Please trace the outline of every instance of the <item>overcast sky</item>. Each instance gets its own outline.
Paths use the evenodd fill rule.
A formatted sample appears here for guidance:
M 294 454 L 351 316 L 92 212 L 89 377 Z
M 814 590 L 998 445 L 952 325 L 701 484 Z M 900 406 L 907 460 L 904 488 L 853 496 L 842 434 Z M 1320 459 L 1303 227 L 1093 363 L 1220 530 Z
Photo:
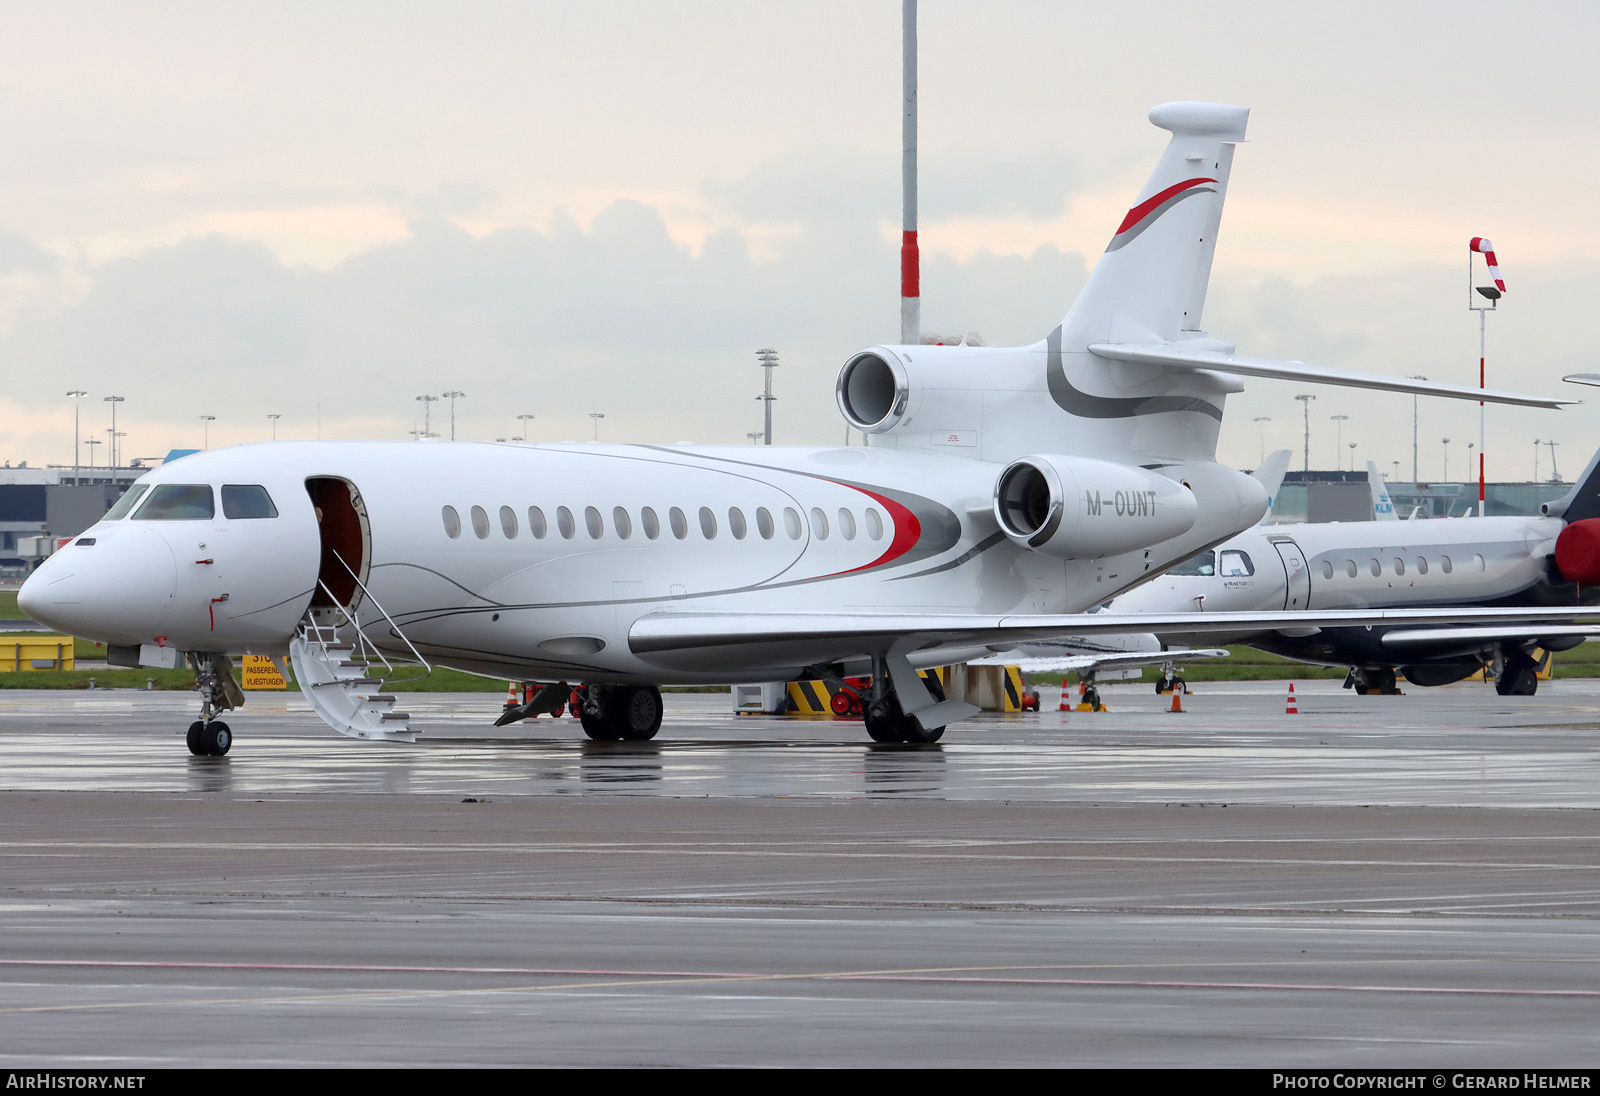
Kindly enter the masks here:
M 72 388 L 87 388 L 83 432 L 104 438 L 114 393 L 129 457 L 199 445 L 206 413 L 212 446 L 266 439 L 272 412 L 284 437 L 333 437 L 402 438 L 423 424 L 419 396 L 458 388 L 457 437 L 481 440 L 518 433 L 526 413 L 538 441 L 591 438 L 597 411 L 603 440 L 733 442 L 760 428 L 758 346 L 778 349 L 776 440 L 834 444 L 844 437 L 831 386 L 852 350 L 898 337 L 900 3 L 303 3 L 0 3 L 0 367 L 0 459 L 72 463 Z M 1488 327 L 1490 384 L 1557 394 L 1562 372 L 1598 369 L 1587 326 L 1600 286 L 1596 103 L 1600 6 L 1578 3 L 1279 3 L 971 4 L 921 3 L 921 170 L 924 328 L 1029 344 L 1059 321 L 1165 143 L 1145 112 L 1167 99 L 1209 99 L 1251 106 L 1250 140 L 1237 154 L 1206 317 L 1208 330 L 1250 353 L 1475 384 L 1479 330 L 1466 302 L 1466 240 L 1484 234 L 1497 244 L 1510 292 Z M 1336 413 L 1359 458 L 1411 474 L 1411 399 L 1321 387 L 1312 406 L 1312 465 L 1333 465 Z M 1600 410 L 1587 406 L 1556 413 L 1490 409 L 1490 478 L 1530 476 L 1533 438 L 1556 438 L 1563 473 L 1575 474 L 1600 442 Z M 1302 424 L 1292 385 L 1254 381 L 1228 404 L 1221 458 L 1251 468 L 1262 445 L 1301 448 Z M 1476 404 L 1423 402 L 1421 475 L 1439 477 L 1446 435 L 1456 478 L 1477 435 Z

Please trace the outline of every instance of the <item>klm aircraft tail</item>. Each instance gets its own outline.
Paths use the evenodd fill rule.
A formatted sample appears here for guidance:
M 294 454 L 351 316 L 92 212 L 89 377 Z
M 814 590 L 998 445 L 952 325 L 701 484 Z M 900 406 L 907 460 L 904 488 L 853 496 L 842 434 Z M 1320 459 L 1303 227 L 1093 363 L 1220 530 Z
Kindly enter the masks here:
M 1382 521 L 1395 521 L 1400 520 L 1375 462 L 1367 461 L 1368 486 L 1372 501 L 1374 519 Z

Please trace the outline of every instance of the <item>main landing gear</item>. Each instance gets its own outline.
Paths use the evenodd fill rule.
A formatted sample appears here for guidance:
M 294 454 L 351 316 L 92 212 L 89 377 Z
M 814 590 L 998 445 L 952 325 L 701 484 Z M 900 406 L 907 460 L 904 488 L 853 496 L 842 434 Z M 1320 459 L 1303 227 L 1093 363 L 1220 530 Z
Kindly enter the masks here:
M 191 754 L 198 756 L 221 756 L 227 754 L 232 745 L 232 733 L 228 724 L 212 717 L 218 712 L 235 708 L 243 704 L 243 693 L 233 676 L 231 658 L 224 654 L 201 653 L 189 653 L 189 660 L 195 671 L 197 688 L 201 695 L 201 717 L 189 726 L 186 736 L 186 743 Z
M 663 703 L 659 689 L 653 686 L 589 685 L 576 690 L 580 700 L 579 717 L 586 735 L 594 741 L 645 741 L 653 738 L 660 728 L 663 714 Z
M 1503 668 L 1495 675 L 1495 687 L 1499 696 L 1535 696 L 1538 684 L 1538 663 L 1527 654 L 1519 650 L 1508 650 L 1505 655 Z
M 879 743 L 894 743 L 931 744 L 940 741 L 946 729 L 943 725 L 928 727 L 917 716 L 904 713 L 899 693 L 879 659 L 875 661 L 868 694 L 863 707 L 864 726 L 872 740 Z M 935 673 L 919 679 L 936 702 L 944 703 L 946 698 L 942 685 Z
M 1353 667 L 1347 676 L 1345 687 L 1351 688 L 1359 695 L 1399 695 L 1396 672 L 1393 667 L 1379 667 L 1373 668 Z

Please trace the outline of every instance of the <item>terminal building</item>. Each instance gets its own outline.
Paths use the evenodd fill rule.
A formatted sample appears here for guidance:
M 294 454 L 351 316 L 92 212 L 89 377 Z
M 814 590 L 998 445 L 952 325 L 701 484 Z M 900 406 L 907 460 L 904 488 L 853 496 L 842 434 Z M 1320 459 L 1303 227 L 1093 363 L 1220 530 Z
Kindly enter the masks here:
M 1273 503 L 1271 522 L 1284 523 L 1374 520 L 1367 471 L 1311 471 L 1288 471 Z M 1476 516 L 1478 509 L 1478 482 L 1471 483 L 1386 481 L 1386 488 L 1400 520 Z M 1485 516 L 1537 516 L 1541 504 L 1566 495 L 1573 485 L 1562 481 L 1539 482 L 1492 482 L 1485 485 Z
M 25 463 L 0 465 L 0 577 L 19 578 L 52 552 L 58 541 L 75 537 L 97 521 L 135 479 L 164 461 L 138 461 L 124 468 L 31 467 Z M 193 450 L 174 451 L 166 459 L 170 459 Z

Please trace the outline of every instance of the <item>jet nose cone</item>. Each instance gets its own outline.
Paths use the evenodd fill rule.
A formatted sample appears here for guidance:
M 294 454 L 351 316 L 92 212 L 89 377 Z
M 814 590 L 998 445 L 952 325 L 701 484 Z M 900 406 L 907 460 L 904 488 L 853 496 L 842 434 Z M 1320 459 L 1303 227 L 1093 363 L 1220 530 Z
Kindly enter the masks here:
M 35 621 L 68 634 L 118 644 L 149 642 L 154 635 L 163 634 L 175 589 L 176 564 L 167 541 L 152 531 L 134 526 L 95 532 L 94 543 L 85 546 L 76 541 L 51 556 L 27 579 L 18 595 L 18 607 Z

